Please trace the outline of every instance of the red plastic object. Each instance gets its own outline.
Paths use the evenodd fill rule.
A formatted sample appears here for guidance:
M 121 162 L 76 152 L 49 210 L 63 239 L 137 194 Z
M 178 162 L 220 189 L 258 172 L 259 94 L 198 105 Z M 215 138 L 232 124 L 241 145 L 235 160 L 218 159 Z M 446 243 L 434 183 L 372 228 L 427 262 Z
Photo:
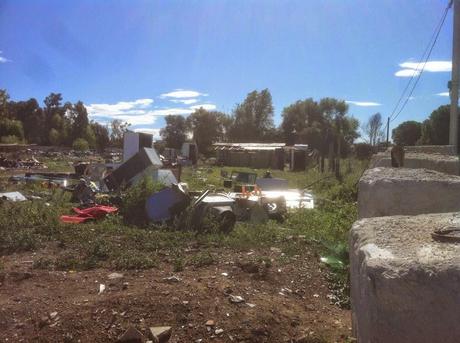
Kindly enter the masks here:
M 61 221 L 67 223 L 82 223 L 90 220 L 94 220 L 99 219 L 104 217 L 108 214 L 117 212 L 119 208 L 109 206 L 99 205 L 94 206 L 82 209 L 77 208 L 73 208 L 73 211 L 78 215 L 62 215 L 60 218 Z

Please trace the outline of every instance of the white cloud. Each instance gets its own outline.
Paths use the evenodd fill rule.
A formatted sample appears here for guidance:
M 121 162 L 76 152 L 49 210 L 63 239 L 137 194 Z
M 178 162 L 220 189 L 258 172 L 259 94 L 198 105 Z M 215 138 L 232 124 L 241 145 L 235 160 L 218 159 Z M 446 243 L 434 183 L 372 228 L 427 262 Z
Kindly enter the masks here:
M 161 94 L 160 98 L 193 98 L 201 96 L 206 96 L 209 94 L 202 93 L 192 90 L 177 89 L 175 90 L 167 93 Z
M 381 104 L 376 102 L 357 101 L 348 101 L 347 99 L 346 103 L 351 104 L 357 106 L 364 107 L 368 107 L 381 106 Z
M 398 71 L 394 74 L 394 75 L 398 77 L 414 77 L 419 75 L 421 71 L 409 69 L 403 69 Z
M 151 105 L 155 101 L 152 99 L 137 99 L 137 100 L 125 102 L 120 102 L 113 104 L 92 104 L 86 105 L 87 111 L 90 116 L 95 115 L 105 115 L 128 114 L 143 114 L 143 110 Z
M 10 60 L 3 56 L 0 56 L 0 63 L 5 63 L 10 62 Z M 0 55 L 4 54 L 3 53 L 3 51 L 0 51 Z
M 200 105 L 196 105 L 189 107 L 193 110 L 199 109 L 202 108 L 206 110 L 215 110 L 217 108 L 216 105 L 212 104 L 198 104 Z
M 148 133 L 153 135 L 154 139 L 159 139 L 160 137 L 160 128 L 152 128 L 140 127 L 142 128 L 138 128 L 132 129 L 136 132 Z
M 157 108 L 153 107 L 154 99 L 138 99 L 131 101 L 123 101 L 112 104 L 102 103 L 85 105 L 87 109 L 89 117 L 94 120 L 103 123 L 108 123 L 113 120 L 120 120 L 128 123 L 134 126 L 142 126 L 142 128 L 146 128 L 146 126 L 154 124 L 158 117 L 170 115 L 189 115 L 196 109 L 202 107 L 207 110 L 214 110 L 217 106 L 209 103 L 191 106 L 186 108 L 181 107 Z M 197 99 L 176 99 L 180 103 L 189 104 L 196 103 Z M 183 100 L 190 100 L 186 102 Z
M 450 93 L 448 92 L 440 92 L 442 93 L 437 93 L 436 95 L 444 97 L 449 97 L 450 95 Z
M 400 64 L 399 65 L 402 69 L 396 72 L 394 76 L 401 77 L 410 77 L 419 75 L 423 66 L 423 63 L 408 61 Z M 424 71 L 429 72 L 450 72 L 452 68 L 452 61 L 429 61 L 425 64 Z
M 175 103 L 180 103 L 188 105 L 198 102 L 198 99 L 172 99 L 171 101 Z

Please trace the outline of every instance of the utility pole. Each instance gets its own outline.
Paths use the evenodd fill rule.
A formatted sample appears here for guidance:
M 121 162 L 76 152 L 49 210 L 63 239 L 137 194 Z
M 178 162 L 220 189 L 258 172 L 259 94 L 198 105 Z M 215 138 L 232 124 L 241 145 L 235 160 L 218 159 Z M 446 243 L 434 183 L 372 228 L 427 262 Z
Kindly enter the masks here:
M 458 150 L 458 100 L 459 96 L 460 64 L 460 0 L 451 0 L 451 4 L 453 1 L 453 10 L 454 14 L 453 25 L 453 36 L 452 69 L 452 73 L 450 85 L 450 97 L 451 101 L 450 112 L 450 120 L 449 143 L 450 145 L 454 145 L 456 153 Z
M 389 144 L 389 129 L 390 121 L 390 117 L 388 117 L 387 120 L 387 126 L 386 141 L 386 145 L 388 148 Z

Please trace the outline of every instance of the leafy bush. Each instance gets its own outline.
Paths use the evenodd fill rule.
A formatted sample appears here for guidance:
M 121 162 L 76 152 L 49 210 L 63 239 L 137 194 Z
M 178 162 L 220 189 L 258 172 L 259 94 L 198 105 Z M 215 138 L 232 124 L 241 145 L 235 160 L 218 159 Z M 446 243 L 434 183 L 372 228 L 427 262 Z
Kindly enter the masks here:
M 145 205 L 147 198 L 154 193 L 164 188 L 163 184 L 158 182 L 154 182 L 152 178 L 146 176 L 134 185 L 130 187 L 124 199 L 121 211 L 125 223 L 127 224 L 139 226 L 144 226 L 149 222 L 146 214 Z
M 355 153 L 356 158 L 359 160 L 365 160 L 370 159 L 373 153 L 373 148 L 370 144 L 364 143 L 358 143 L 354 145 Z
M 80 151 L 84 151 L 89 150 L 89 144 L 85 139 L 81 138 L 76 138 L 78 139 L 75 139 L 72 145 L 72 148 L 75 150 Z
M 21 139 L 18 137 L 14 135 L 6 135 L 8 136 L 4 136 L 0 137 L 0 143 L 7 144 L 21 143 Z

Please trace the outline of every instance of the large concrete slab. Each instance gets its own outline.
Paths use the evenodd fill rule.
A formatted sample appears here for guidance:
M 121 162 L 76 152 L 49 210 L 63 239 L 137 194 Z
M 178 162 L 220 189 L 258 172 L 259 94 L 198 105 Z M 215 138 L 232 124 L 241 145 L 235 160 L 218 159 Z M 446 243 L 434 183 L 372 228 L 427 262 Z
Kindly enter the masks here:
M 422 168 L 433 170 L 453 175 L 460 175 L 460 162 L 458 156 L 450 154 L 427 153 L 406 151 L 404 163 L 404 167 L 417 169 Z M 391 167 L 391 157 L 389 152 L 382 152 L 373 156 L 370 163 L 370 168 L 381 167 Z M 414 149 L 418 147 L 410 147 Z
M 406 152 L 413 153 L 419 153 L 436 154 L 453 155 L 457 155 L 455 151 L 455 147 L 452 145 L 428 145 L 424 146 L 405 146 L 404 148 Z
M 362 218 L 397 215 L 414 215 L 426 213 L 438 213 L 460 211 L 460 176 L 456 176 L 425 169 L 393 168 L 375 168 L 366 170 L 359 182 L 358 189 L 358 216 Z
M 439 243 L 430 238 L 433 230 L 454 225 L 460 225 L 460 213 L 445 213 L 414 216 L 399 216 L 370 218 L 357 221 L 351 229 L 349 242 L 350 246 L 352 313 L 354 333 L 360 343 L 377 343 L 381 342 L 404 343 L 410 342 L 425 343 L 439 342 L 448 343 L 460 342 L 460 245 L 452 243 Z

